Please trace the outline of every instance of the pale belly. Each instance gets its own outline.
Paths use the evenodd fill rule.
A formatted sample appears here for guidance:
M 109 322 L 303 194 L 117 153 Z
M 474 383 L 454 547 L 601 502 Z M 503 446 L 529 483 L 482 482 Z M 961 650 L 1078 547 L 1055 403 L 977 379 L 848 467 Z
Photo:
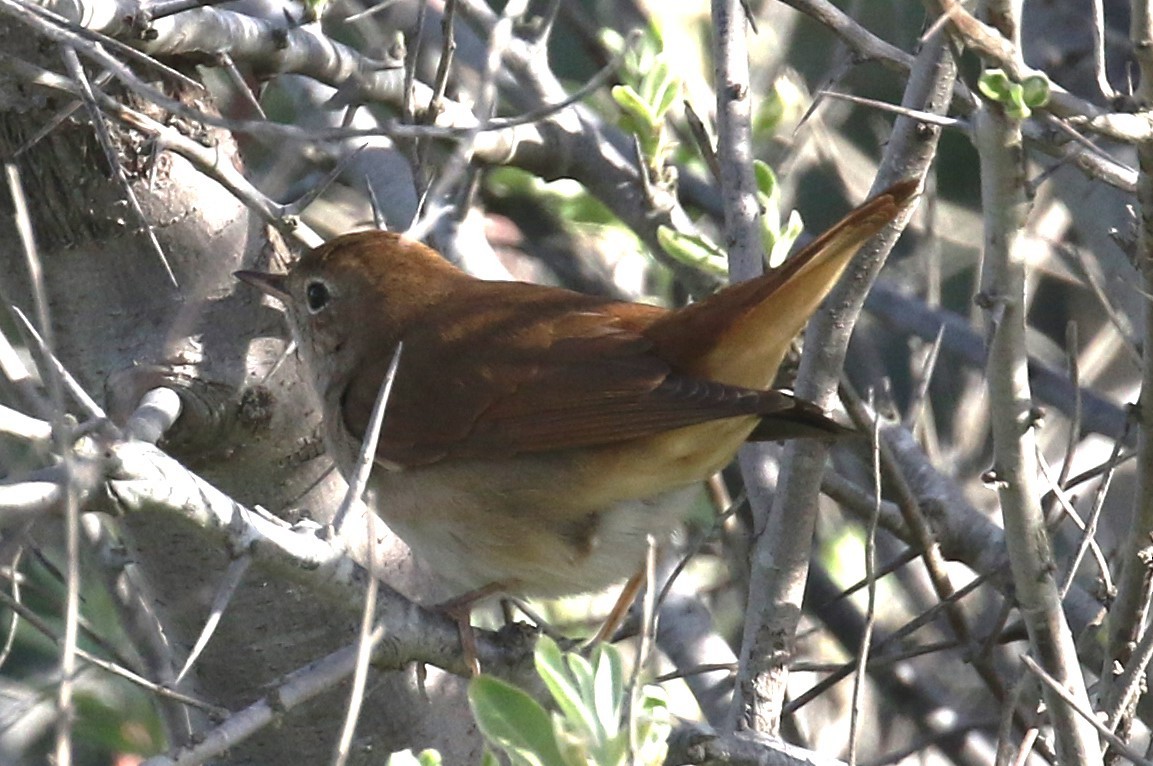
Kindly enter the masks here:
M 554 597 L 602 589 L 636 574 L 643 564 L 650 535 L 659 544 L 701 497 L 697 483 L 645 498 L 617 500 L 597 509 L 582 508 L 576 498 L 585 496 L 580 487 L 551 485 L 543 474 L 551 474 L 556 466 L 547 462 L 528 466 L 518 460 L 515 471 L 502 470 L 504 464 L 452 466 L 399 471 L 376 470 L 370 485 L 376 496 L 374 505 L 389 527 L 410 546 L 417 558 L 462 592 L 496 584 L 512 595 Z

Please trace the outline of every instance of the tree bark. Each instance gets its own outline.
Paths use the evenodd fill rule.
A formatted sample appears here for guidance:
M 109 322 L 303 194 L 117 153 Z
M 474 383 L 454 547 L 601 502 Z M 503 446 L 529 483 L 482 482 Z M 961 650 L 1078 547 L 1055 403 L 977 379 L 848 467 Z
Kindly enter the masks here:
M 284 245 L 265 223 L 183 159 L 109 122 L 119 160 L 178 282 L 174 286 L 117 179 L 112 176 L 83 106 L 16 159 L 31 209 L 60 360 L 116 419 L 129 413 L 142 393 L 158 384 L 172 387 L 181 395 L 185 411 L 163 446 L 172 454 L 245 505 L 260 504 L 292 522 L 306 514 L 323 525 L 338 505 L 346 486 L 324 454 L 318 405 L 294 354 L 273 370 L 287 348 L 287 329 L 279 312 L 232 278 L 238 268 L 279 268 L 270 261 L 284 256 Z M 355 640 L 356 616 L 323 604 L 306 591 L 255 569 L 249 571 L 193 675 L 179 688 L 233 710 L 255 701 L 275 679 Z M 144 583 L 172 652 L 153 651 L 143 675 L 169 682 L 196 639 L 232 555 L 207 543 L 197 529 L 165 517 L 132 516 L 117 520 L 132 562 L 125 571 Z M 383 754 L 415 744 L 440 746 L 448 762 L 475 762 L 477 742 L 458 679 L 433 676 L 431 702 L 417 689 L 412 672 L 383 674 L 369 687 L 353 762 L 379 761 Z M 346 707 L 341 691 L 329 693 L 229 753 L 227 763 L 321 763 L 329 759 Z M 8 157 L 69 102 L 0 75 L 0 152 Z M 32 299 L 8 198 L 4 195 L 0 229 L 0 279 L 5 301 L 29 311 Z M 54 50 L 40 48 L 21 27 L 0 16 L 0 50 L 48 69 L 61 69 Z M 406 549 L 392 538 L 377 550 L 390 584 L 413 596 L 421 593 Z M 233 139 L 222 131 L 196 125 L 228 162 L 243 163 Z M 172 745 L 180 745 L 189 731 L 171 731 Z

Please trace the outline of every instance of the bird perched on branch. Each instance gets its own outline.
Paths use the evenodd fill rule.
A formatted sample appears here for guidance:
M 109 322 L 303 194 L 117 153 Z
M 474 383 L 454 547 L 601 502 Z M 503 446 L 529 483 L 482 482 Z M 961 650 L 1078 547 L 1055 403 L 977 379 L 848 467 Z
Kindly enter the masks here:
M 393 233 L 372 231 L 344 235 L 308 253 L 285 274 L 238 272 L 237 276 L 284 303 L 298 346 L 322 401 L 326 442 L 340 470 L 350 476 L 374 403 L 398 342 L 404 347 L 385 415 L 369 484 L 383 519 L 416 553 L 462 589 L 552 597 L 600 588 L 638 572 L 650 536 L 666 533 L 688 511 L 692 487 L 727 464 L 744 441 L 834 435 L 844 430 L 813 405 L 770 387 L 789 344 L 837 280 L 859 246 L 893 220 L 916 192 L 916 183 L 903 182 L 867 201 L 775 271 L 725 288 L 693 305 L 671 310 L 523 283 L 481 281 L 457 269 L 428 247 Z

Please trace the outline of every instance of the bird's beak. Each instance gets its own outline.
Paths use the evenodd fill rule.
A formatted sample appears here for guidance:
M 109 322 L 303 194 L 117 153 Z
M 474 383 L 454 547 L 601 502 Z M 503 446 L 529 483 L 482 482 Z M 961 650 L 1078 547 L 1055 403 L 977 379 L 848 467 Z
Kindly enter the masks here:
M 264 293 L 282 302 L 287 304 L 289 296 L 286 287 L 286 275 L 254 271 L 236 271 L 233 276 L 255 287 Z

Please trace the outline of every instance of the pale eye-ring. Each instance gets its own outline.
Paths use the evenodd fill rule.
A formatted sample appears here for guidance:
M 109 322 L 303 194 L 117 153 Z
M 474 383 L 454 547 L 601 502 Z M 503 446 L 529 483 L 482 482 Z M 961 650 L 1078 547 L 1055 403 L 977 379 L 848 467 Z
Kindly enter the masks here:
M 310 313 L 316 314 L 323 310 L 329 303 L 331 295 L 327 286 L 324 282 L 318 281 L 312 281 L 307 285 L 305 293 L 307 307 Z

